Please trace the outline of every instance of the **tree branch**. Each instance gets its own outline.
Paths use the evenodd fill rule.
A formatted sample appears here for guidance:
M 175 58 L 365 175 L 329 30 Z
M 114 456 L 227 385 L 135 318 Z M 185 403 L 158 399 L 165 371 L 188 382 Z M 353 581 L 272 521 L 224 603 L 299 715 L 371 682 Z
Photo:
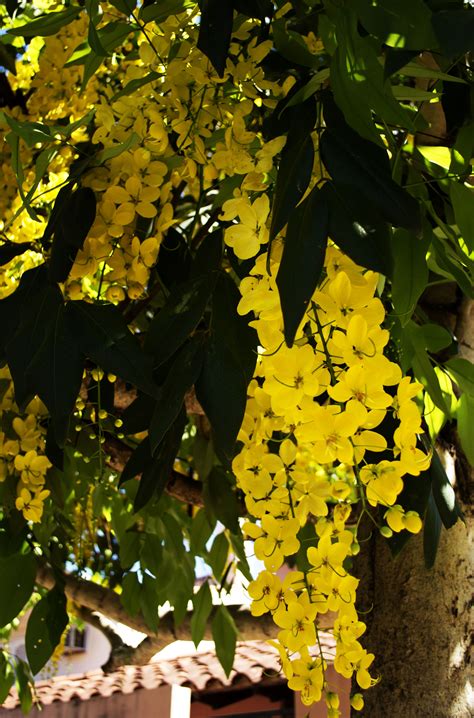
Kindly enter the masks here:
M 112 590 L 90 581 L 73 576 L 66 573 L 63 577 L 66 596 L 80 607 L 79 611 L 85 608 L 84 620 L 91 622 L 91 612 L 98 612 L 110 619 L 145 634 L 146 638 L 135 648 L 125 645 L 117 635 L 117 641 L 110 635 L 106 634 L 112 645 L 110 658 L 103 668 L 108 671 L 113 670 L 122 665 L 143 665 L 149 662 L 152 656 L 176 640 L 191 640 L 191 622 L 192 612 L 189 612 L 179 626 L 175 626 L 173 611 L 168 612 L 160 618 L 158 633 L 154 634 L 140 615 L 130 616 L 122 606 L 119 595 Z M 275 638 L 279 630 L 269 613 L 259 617 L 252 616 L 250 612 L 234 605 L 227 607 L 236 625 L 239 640 L 248 641 Z M 50 589 L 55 585 L 55 576 L 51 569 L 43 566 L 38 570 L 36 580 L 40 586 Z M 332 627 L 332 616 L 327 614 L 320 617 L 320 628 L 326 629 Z M 204 640 L 213 640 L 210 624 L 205 628 Z M 93 624 L 105 633 L 106 627 L 97 625 L 96 616 Z

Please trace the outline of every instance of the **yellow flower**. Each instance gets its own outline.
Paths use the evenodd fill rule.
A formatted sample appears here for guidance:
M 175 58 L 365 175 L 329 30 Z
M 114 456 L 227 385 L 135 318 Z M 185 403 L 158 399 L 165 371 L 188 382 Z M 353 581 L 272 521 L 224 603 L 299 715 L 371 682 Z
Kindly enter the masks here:
M 36 523 L 41 520 L 43 512 L 43 505 L 44 501 L 51 493 L 47 490 L 43 490 L 32 494 L 27 488 L 22 488 L 19 495 L 15 501 L 15 505 L 18 510 L 22 512 L 26 520 Z
M 38 456 L 35 450 L 30 450 L 24 455 L 18 455 L 15 457 L 14 464 L 16 470 L 20 472 L 22 481 L 27 485 L 31 485 L 37 487 L 44 484 L 46 471 L 52 466 L 46 456 Z
M 225 231 L 224 237 L 226 244 L 233 248 L 237 257 L 241 259 L 248 259 L 256 255 L 259 251 L 261 245 L 268 242 L 268 230 L 266 226 L 266 222 L 270 209 L 268 195 L 264 194 L 259 197 L 252 204 L 243 196 L 237 204 L 234 199 L 229 201 L 234 203 L 232 210 L 234 217 L 238 214 L 240 220 L 240 224 L 234 224 Z M 225 213 L 227 203 L 225 201 L 223 208 Z M 226 219 L 230 218 L 228 213 L 224 215 Z

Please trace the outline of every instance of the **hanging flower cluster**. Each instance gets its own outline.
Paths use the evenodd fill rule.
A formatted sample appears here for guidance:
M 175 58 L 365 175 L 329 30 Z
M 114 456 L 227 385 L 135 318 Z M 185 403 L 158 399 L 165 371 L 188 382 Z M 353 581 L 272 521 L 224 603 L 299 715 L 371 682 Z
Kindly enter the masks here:
M 268 80 L 260 64 L 272 47 L 271 40 L 258 43 L 251 33 L 256 21 L 245 19 L 234 32 L 224 77 L 219 77 L 197 46 L 196 8 L 147 26 L 147 33 L 134 31 L 134 41 L 119 47 L 121 74 L 101 83 L 102 73 L 115 68 L 116 57 L 108 57 L 82 90 L 82 72 L 70 59 L 88 29 L 83 17 L 53 37 L 32 42 L 20 63 L 15 87 L 28 90 L 28 121 L 53 123 L 93 116 L 75 129 L 74 141 L 84 143 L 89 163 L 80 182 L 94 191 L 98 203 L 95 221 L 62 287 L 65 299 L 118 302 L 143 298 L 165 234 L 179 222 L 192 240 L 195 222 L 212 218 L 209 207 L 227 181 L 226 190 L 213 215 L 225 224 L 224 241 L 239 260 L 255 260 L 249 274 L 240 282 L 239 314 L 251 316 L 261 344 L 257 369 L 249 388 L 246 413 L 239 437 L 243 447 L 232 465 L 251 519 L 243 526 L 265 568 L 249 587 L 254 616 L 270 612 L 279 630 L 277 645 L 290 687 L 300 692 L 307 706 L 325 696 L 331 717 L 339 715 L 337 698 L 326 678 L 327 659 L 318 640 L 319 617 L 328 612 L 335 613 L 336 671 L 367 689 L 374 681 L 368 670 L 374 658 L 359 642 L 365 628 L 355 609 L 358 580 L 350 574 L 351 559 L 359 550 L 359 525 L 365 513 L 375 521 L 368 507 L 380 508 L 378 527 L 386 537 L 405 528 L 415 534 L 421 527 L 420 517 L 397 504 L 405 475 L 418 476 L 431 460 L 417 445 L 422 421 L 414 398 L 422 388 L 383 354 L 390 336 L 383 326 L 386 312 L 377 292 L 379 276 L 357 266 L 332 244 L 327 250 L 323 280 L 313 296 L 292 347 L 285 346 L 282 314 L 276 281 L 284 237 L 276 239 L 267 258 L 272 189 L 276 159 L 287 141 L 283 135 L 264 141 L 259 108 L 274 109 L 296 81 L 290 75 L 282 84 Z M 40 402 L 34 400 L 23 415 L 15 406 L 10 382 L 3 396 L 0 480 L 14 474 L 18 484 L 13 504 L 31 523 L 41 521 L 48 468 Z M 39 241 L 47 223 L 47 212 L 40 211 L 36 220 L 25 212 L 24 199 L 36 181 L 36 154 L 21 144 L 24 181 L 18 193 L 9 147 L 3 142 L 1 162 L 5 186 L 2 231 L 9 242 L 34 242 L 39 249 L 1 268 L 1 295 L 12 292 L 24 270 L 44 260 Z M 37 211 L 49 205 L 67 180 L 72 163 L 82 158 L 60 136 L 31 203 Z M 278 573 L 288 557 L 296 555 L 303 568 L 280 577 Z M 307 551 L 299 532 L 308 524 L 315 528 Z M 115 8 L 101 2 L 103 24 L 117 16 Z M 311 33 L 306 40 L 311 53 L 321 51 L 320 42 Z M 191 197 L 191 210 L 175 211 L 184 194 Z M 364 706 L 358 693 L 351 699 L 355 710 Z M 312 184 L 321 180 L 319 166 L 315 165 Z
M 429 465 L 430 457 L 417 447 L 422 418 L 414 399 L 422 386 L 401 374 L 399 366 L 383 355 L 390 335 L 382 326 L 386 313 L 377 293 L 378 276 L 355 265 L 334 246 L 327 248 L 324 279 L 313 296 L 292 348 L 284 344 L 283 322 L 275 278 L 279 267 L 279 248 L 275 247 L 268 269 L 266 255 L 259 254 L 249 276 L 241 282 L 240 314 L 252 311 L 261 347 L 256 374 L 251 384 L 245 418 L 239 437 L 244 446 L 232 465 L 252 520 L 243 525 L 245 533 L 254 540 L 255 554 L 266 568 L 249 586 L 254 616 L 269 612 L 280 629 L 277 643 L 290 687 L 301 692 L 303 702 L 309 705 L 325 695 L 334 716 L 339 715 L 325 672 L 327 661 L 318 641 L 318 618 L 329 611 L 335 614 L 334 631 L 337 642 L 335 669 L 348 679 L 354 674 L 360 687 L 367 688 L 375 682 L 368 671 L 374 657 L 363 648 L 359 640 L 365 629 L 355 609 L 358 580 L 350 574 L 351 557 L 359 552 L 359 524 L 368 506 L 380 507 L 381 531 L 386 537 L 405 528 L 416 534 L 421 528 L 420 516 L 397 505 L 405 474 L 417 475 Z M 306 570 L 290 571 L 283 580 L 277 575 L 286 558 L 302 552 Z M 309 522 L 314 524 L 314 540 L 308 550 L 299 540 L 299 530 Z M 353 699 L 354 708 L 362 708 L 363 702 L 358 694 Z

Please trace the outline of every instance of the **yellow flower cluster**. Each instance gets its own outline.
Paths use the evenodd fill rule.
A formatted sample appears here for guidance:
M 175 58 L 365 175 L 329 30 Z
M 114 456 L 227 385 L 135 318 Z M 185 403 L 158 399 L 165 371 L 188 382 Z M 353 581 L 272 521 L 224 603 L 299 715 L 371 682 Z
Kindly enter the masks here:
M 318 621 L 320 615 L 333 611 L 337 645 L 335 669 L 348 679 L 354 674 L 360 687 L 367 688 L 374 682 L 368 671 L 374 658 L 358 642 L 365 629 L 355 609 L 358 580 L 349 573 L 350 558 L 359 551 L 357 531 L 361 516 L 372 506 L 382 506 L 388 526 L 381 527 L 384 535 L 404 529 L 414 532 L 421 530 L 421 518 L 414 512 L 406 512 L 396 503 L 406 474 L 417 475 L 429 465 L 430 458 L 416 445 L 421 429 L 421 416 L 414 399 L 422 387 L 407 377 L 402 378 L 400 367 L 383 355 L 390 335 L 382 326 L 386 310 L 377 295 L 378 276 L 355 265 L 334 246 L 327 249 L 324 278 L 314 294 L 291 349 L 284 344 L 282 315 L 276 283 L 281 247 L 274 246 L 268 269 L 266 256 L 260 253 L 249 276 L 241 282 L 240 314 L 254 313 L 250 324 L 258 331 L 260 350 L 256 373 L 250 386 L 246 413 L 239 437 L 244 446 L 232 464 L 239 486 L 244 492 L 247 509 L 254 520 L 244 524 L 244 532 L 254 540 L 255 554 L 266 568 L 249 587 L 254 616 L 270 611 L 279 630 L 277 643 L 288 682 L 308 705 L 321 699 L 323 692 L 333 717 L 340 714 L 325 676 L 327 659 L 318 643 Z M 281 581 L 277 573 L 287 558 L 303 550 L 309 569 L 291 572 Z M 316 525 L 313 545 L 304 552 L 298 533 L 309 521 Z M 353 699 L 354 708 L 364 705 L 359 696 Z
M 45 443 L 45 431 L 40 422 L 46 411 L 40 400 L 36 398 L 29 403 L 24 414 L 20 414 L 13 397 L 13 386 L 7 369 L 1 369 L 0 380 L 4 388 L 1 404 L 0 419 L 2 429 L 0 433 L 0 482 L 5 482 L 9 476 L 17 477 L 15 506 L 17 510 L 22 512 L 26 520 L 38 523 L 42 518 L 44 501 L 50 495 L 50 491 L 45 489 L 46 473 L 52 465 L 44 453 Z

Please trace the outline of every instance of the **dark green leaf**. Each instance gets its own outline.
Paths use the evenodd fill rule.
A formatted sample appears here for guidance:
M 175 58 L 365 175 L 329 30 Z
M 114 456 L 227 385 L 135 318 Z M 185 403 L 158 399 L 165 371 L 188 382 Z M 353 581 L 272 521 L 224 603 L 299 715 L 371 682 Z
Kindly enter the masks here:
M 6 356 L 6 346 L 17 331 L 22 321 L 25 310 L 35 303 L 43 291 L 47 280 L 45 265 L 40 266 L 25 272 L 22 276 L 18 288 L 10 295 L 0 301 L 0 319 L 2 330 L 0 334 L 1 359 L 4 363 Z
M 10 623 L 20 612 L 30 597 L 33 591 L 36 575 L 36 564 L 32 551 L 26 550 L 24 552 L 7 554 L 9 553 L 0 552 L 0 572 L 2 584 L 2 588 L 0 592 L 0 628 Z
M 20 407 L 25 406 L 38 391 L 33 384 L 31 375 L 28 375 L 27 369 L 41 350 L 44 343 L 50 340 L 50 335 L 54 331 L 57 314 L 62 306 L 62 295 L 58 286 L 43 283 L 40 290 L 38 281 L 36 288 L 38 291 L 28 293 L 25 298 L 18 321 L 16 331 L 6 345 L 6 355 L 14 383 L 16 400 Z
M 235 653 L 237 630 L 234 622 L 228 610 L 225 606 L 221 605 L 217 609 L 214 617 L 212 621 L 212 633 L 215 644 L 217 657 L 228 677 L 233 667 Z
M 69 195 L 62 205 L 55 225 L 54 236 L 51 252 L 49 267 L 49 276 L 52 282 L 64 282 L 67 278 L 75 260 L 77 252 L 82 246 L 93 224 L 96 214 L 96 198 L 92 189 L 85 187 L 80 187 Z
M 12 243 L 5 243 L 0 246 L 0 265 L 4 265 L 10 262 L 14 258 L 20 255 L 29 250 L 35 250 L 34 244 L 26 243 Z
M 115 101 L 123 96 L 127 96 L 136 92 L 140 88 L 152 82 L 160 77 L 159 73 L 153 71 L 142 77 L 131 80 L 119 91 L 113 96 L 112 101 L 116 102 Z
M 367 31 L 389 46 L 401 47 L 405 50 L 415 49 L 420 50 L 437 46 L 431 23 L 431 12 L 423 0 L 379 0 L 375 5 L 364 0 L 355 0 L 351 5 L 355 10 L 362 24 Z
M 136 434 L 148 429 L 156 402 L 154 398 L 140 392 L 137 397 L 125 410 L 122 415 L 123 426 L 121 427 L 123 434 Z
M 223 77 L 231 39 L 233 19 L 233 5 L 232 0 L 204 0 L 201 4 L 201 14 L 198 41 L 197 46 L 209 59 L 216 70 L 220 77 Z
M 9 28 L 8 32 L 10 35 L 19 36 L 26 38 L 31 38 L 37 36 L 41 37 L 54 35 L 63 27 L 71 23 L 81 12 L 81 7 L 76 6 L 72 6 L 64 10 L 57 12 L 51 12 L 38 17 L 26 24 L 12 28 Z
M 46 664 L 51 657 L 60 640 L 62 634 L 68 625 L 69 619 L 66 608 L 66 598 L 64 592 L 55 586 L 35 605 L 29 617 L 26 630 L 25 643 L 27 657 L 33 674 L 37 674 Z
M 426 261 L 427 243 L 405 230 L 397 230 L 393 235 L 394 269 L 392 283 L 392 300 L 395 312 L 403 326 L 410 320 L 418 301 L 428 282 L 428 266 Z
M 11 45 L 2 43 L 0 46 L 0 65 L 6 68 L 10 72 L 14 75 L 16 75 L 16 59 L 17 51 L 15 47 Z
M 430 569 L 434 566 L 439 543 L 442 525 L 439 513 L 434 498 L 433 493 L 431 490 L 430 494 L 424 523 L 423 538 L 424 557 L 426 569 Z
M 131 530 L 126 532 L 120 540 L 120 547 L 119 549 L 120 561 L 122 568 L 127 569 L 132 567 L 139 559 L 142 542 L 143 533 Z
M 389 226 L 364 196 L 359 193 L 356 187 L 340 184 L 336 187 L 329 181 L 324 185 L 322 192 L 326 195 L 329 213 L 329 223 L 328 232 L 330 237 L 339 247 L 346 254 L 358 264 L 368 269 L 390 276 L 393 270 L 391 235 Z
M 272 26 L 273 40 L 276 50 L 287 60 L 293 65 L 314 68 L 318 66 L 319 62 L 319 58 L 311 53 L 301 34 L 290 29 L 287 22 L 286 18 L 281 18 L 273 21 Z
M 75 323 L 68 306 L 61 304 L 56 309 L 49 317 L 48 332 L 42 344 L 27 368 L 27 384 L 42 400 L 50 412 L 55 441 L 59 447 L 63 447 L 67 434 L 70 414 L 73 410 L 81 385 L 84 363 L 84 358 L 77 343 Z
M 240 530 L 238 518 L 241 513 L 241 508 L 235 492 L 235 487 L 231 481 L 231 476 L 221 467 L 216 466 L 210 472 L 205 485 L 205 501 L 218 521 L 219 521 L 234 534 L 238 534 Z
M 237 310 L 241 295 L 235 283 L 227 273 L 219 273 L 212 299 L 212 310 L 211 331 L 215 337 L 219 337 L 219 341 L 225 343 L 239 365 L 247 383 L 251 381 L 256 366 L 258 338 L 255 329 L 249 326 L 249 315 L 241 316 Z
M 149 437 L 145 437 L 133 451 L 122 472 L 119 483 L 120 485 L 125 482 L 134 478 L 143 473 L 147 467 L 151 465 L 152 458 L 149 441 Z
M 248 327 L 246 319 L 239 316 L 236 309 L 239 298 L 238 290 L 228 276 L 220 274 L 213 297 L 211 329 L 205 353 L 202 371 L 195 385 L 197 397 L 211 423 L 216 451 L 225 462 L 233 455 L 235 441 L 242 422 L 245 410 L 248 384 L 253 374 L 257 353 L 257 336 L 253 329 Z M 226 391 L 222 392 L 222 387 L 226 387 Z
M 436 353 L 450 345 L 453 340 L 451 333 L 446 329 L 438 324 L 428 323 L 429 324 L 420 325 L 418 329 L 423 338 L 424 345 L 428 351 Z
M 136 512 L 143 508 L 152 498 L 159 498 L 171 477 L 175 459 L 180 445 L 186 421 L 186 415 L 183 409 L 164 437 L 155 454 L 152 463 L 144 469 L 134 503 L 134 509 Z
M 166 304 L 156 315 L 150 325 L 145 342 L 145 350 L 153 356 L 153 362 L 156 368 L 173 355 L 176 351 L 193 332 L 203 316 L 207 303 L 212 292 L 216 276 L 207 274 L 192 279 L 176 287 L 170 295 Z
M 323 160 L 336 186 L 355 186 L 386 220 L 393 225 L 416 231 L 420 230 L 420 211 L 418 201 L 392 179 L 390 164 L 386 150 L 363 138 L 348 126 L 332 101 L 327 97 L 324 107 L 324 114 L 328 129 L 321 135 L 320 148 Z
M 287 142 L 282 152 L 278 171 L 272 210 L 272 219 L 270 231 L 270 242 L 280 232 L 288 221 L 294 209 L 303 196 L 308 186 L 312 174 L 314 159 L 314 146 L 310 132 L 306 133 L 304 128 L 290 130 Z M 312 113 L 310 124 L 314 125 L 315 118 Z M 310 104 L 309 112 L 313 112 L 313 106 L 310 100 Z
M 155 406 L 149 430 L 150 445 L 153 454 L 160 444 L 169 428 L 178 415 L 183 405 L 185 393 L 193 386 L 201 370 L 203 359 L 203 343 L 201 338 L 193 337 L 188 343 L 184 345 L 175 357 L 173 364 L 160 392 L 160 396 Z
M 206 580 L 202 585 L 197 593 L 193 597 L 193 614 L 191 620 L 191 636 L 195 646 L 197 648 L 204 635 L 208 618 L 212 609 L 212 597 L 208 582 Z
M 432 20 L 434 30 L 442 49 L 443 53 L 454 58 L 465 53 L 474 51 L 474 10 L 471 6 L 464 9 L 440 11 L 434 14 Z
M 118 10 L 128 16 L 130 16 L 134 11 L 136 7 L 136 0 L 110 0 L 110 4 Z
M 290 217 L 285 238 L 283 254 L 276 280 L 279 292 L 284 322 L 284 332 L 287 345 L 292 346 L 297 331 L 320 279 L 323 268 L 328 236 L 328 204 L 325 195 L 316 186 L 302 203 L 294 210 Z
M 140 19 L 147 23 L 153 21 L 158 24 L 166 20 L 171 15 L 179 14 L 188 8 L 195 5 L 195 0 L 159 0 L 156 2 L 148 3 L 144 3 L 140 9 L 139 14 Z
M 119 376 L 151 396 L 156 396 L 157 388 L 152 378 L 151 361 L 150 357 L 144 353 L 135 335 L 131 333 L 118 308 L 112 305 L 91 304 L 84 301 L 74 301 L 69 304 L 70 310 L 74 317 L 77 340 L 82 352 L 105 370 Z
M 431 478 L 433 495 L 437 508 L 443 524 L 448 530 L 463 516 L 457 502 L 454 490 L 447 476 L 438 454 L 434 451 L 429 473 Z
M 374 124 L 373 112 L 377 113 L 385 123 L 415 130 L 409 111 L 402 107 L 394 97 L 390 83 L 384 77 L 384 71 L 370 38 L 362 38 L 359 34 L 355 17 L 349 10 L 343 8 L 340 12 L 338 31 L 338 46 L 331 63 L 331 85 L 336 103 L 342 111 L 348 124 L 362 137 L 382 145 L 379 133 Z

